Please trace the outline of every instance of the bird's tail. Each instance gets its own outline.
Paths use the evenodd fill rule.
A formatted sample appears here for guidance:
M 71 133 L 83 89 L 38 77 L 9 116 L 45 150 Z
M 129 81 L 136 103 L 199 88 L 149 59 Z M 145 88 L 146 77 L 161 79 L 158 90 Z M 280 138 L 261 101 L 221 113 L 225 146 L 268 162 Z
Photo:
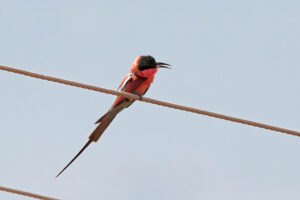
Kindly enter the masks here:
M 91 134 L 88 141 L 83 147 L 69 163 L 64 167 L 56 177 L 57 177 L 65 171 L 77 158 L 93 141 L 95 142 L 99 141 L 98 140 L 109 125 L 115 117 L 117 113 L 110 113 L 108 112 L 102 117 L 101 122 L 97 127 Z
M 95 142 L 97 142 L 103 133 L 113 120 L 116 116 L 117 115 L 109 115 L 108 113 L 106 114 L 105 114 L 101 120 L 100 124 L 97 127 L 90 135 L 89 138 L 89 140 L 91 140 Z
M 62 169 L 56 177 L 56 178 L 62 174 L 73 162 L 73 160 L 74 162 L 76 158 L 88 147 L 93 140 L 88 140 L 88 141 L 84 146 L 76 155 L 66 166 Z

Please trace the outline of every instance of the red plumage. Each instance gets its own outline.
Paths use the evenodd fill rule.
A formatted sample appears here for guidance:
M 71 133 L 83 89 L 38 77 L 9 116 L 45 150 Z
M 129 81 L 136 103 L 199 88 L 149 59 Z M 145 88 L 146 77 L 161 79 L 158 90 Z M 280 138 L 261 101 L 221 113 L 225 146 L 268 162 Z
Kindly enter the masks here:
M 118 89 L 124 92 L 131 93 L 141 96 L 144 95 L 150 86 L 154 79 L 155 74 L 157 73 L 159 67 L 169 68 L 163 65 L 169 65 L 164 63 L 157 63 L 153 57 L 149 56 L 139 56 L 132 65 L 130 72 L 123 80 L 120 85 Z M 120 112 L 124 109 L 131 105 L 134 101 L 124 97 L 118 96 L 108 112 L 103 115 L 95 124 L 99 123 L 95 130 L 90 134 L 88 142 L 85 145 L 79 152 L 68 164 L 56 177 L 58 177 L 77 157 L 88 147 L 91 142 L 97 142 L 100 137 L 116 116 Z

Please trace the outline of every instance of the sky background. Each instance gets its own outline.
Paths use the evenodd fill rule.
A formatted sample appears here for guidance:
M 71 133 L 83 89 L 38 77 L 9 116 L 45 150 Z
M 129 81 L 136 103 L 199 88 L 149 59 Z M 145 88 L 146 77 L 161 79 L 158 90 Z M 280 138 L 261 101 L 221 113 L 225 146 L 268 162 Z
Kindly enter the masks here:
M 116 90 L 123 77 L 127 74 L 134 59 L 140 55 L 152 55 L 159 61 L 172 64 L 172 70 L 160 70 L 146 96 L 211 111 L 300 131 L 300 94 L 300 0 L 290 0 L 162 1 L 76 1 L 0 0 L 0 64 Z M 226 200 L 255 199 L 267 200 L 300 199 L 300 138 L 279 133 L 140 102 L 136 102 L 117 117 L 98 142 L 92 144 L 58 179 L 54 178 L 86 142 L 89 135 L 95 127 L 94 122 L 108 110 L 114 100 L 114 96 L 62 85 L 0 71 L 0 185 L 58 198 L 77 200 L 86 199 L 163 200 L 167 199 L 212 200 L 222 199 Z M 0 199 L 11 200 L 24 199 L 19 196 L 0 192 Z

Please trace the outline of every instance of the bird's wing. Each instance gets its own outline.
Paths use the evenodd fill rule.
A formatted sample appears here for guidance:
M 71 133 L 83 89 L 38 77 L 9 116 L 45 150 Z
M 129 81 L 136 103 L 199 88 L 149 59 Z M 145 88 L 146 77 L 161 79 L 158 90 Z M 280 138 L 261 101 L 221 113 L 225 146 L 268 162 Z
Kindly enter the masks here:
M 131 79 L 132 81 L 132 77 L 135 75 L 132 73 L 131 73 L 125 77 L 119 86 L 118 89 L 120 91 L 124 90 L 127 84 Z
M 139 77 L 133 74 L 130 78 L 125 78 L 121 84 L 119 88 L 122 92 L 133 93 L 135 94 L 138 87 L 142 85 L 147 79 L 148 78 Z M 129 100 L 128 99 L 124 97 L 118 96 L 115 101 L 113 105 L 112 104 L 112 108 L 115 107 L 125 100 Z M 144 95 L 142 94 L 136 94 L 139 95 Z

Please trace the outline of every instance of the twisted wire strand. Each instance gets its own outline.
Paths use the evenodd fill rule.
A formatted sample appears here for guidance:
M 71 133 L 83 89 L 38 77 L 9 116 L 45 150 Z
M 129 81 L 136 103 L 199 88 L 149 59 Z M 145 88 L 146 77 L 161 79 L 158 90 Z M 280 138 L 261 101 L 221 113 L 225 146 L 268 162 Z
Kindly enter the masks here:
M 134 100 L 138 100 L 140 101 L 158 105 L 171 108 L 185 111 L 199 114 L 216 118 L 229 121 L 243 124 L 256 127 L 274 131 L 288 134 L 300 137 L 300 132 L 298 131 L 283 128 L 252 121 L 220 114 L 199 109 L 191 107 L 176 104 L 162 101 L 154 99 L 143 97 L 129 93 L 118 91 L 103 88 L 85 84 L 54 77 L 40 74 L 27 71 L 10 67 L 0 65 L 0 70 L 2 70 L 27 76 L 45 80 L 59 83 L 67 85 L 86 89 L 104 93 L 119 96 L 125 97 Z
M 34 198 L 44 200 L 59 200 L 57 199 L 45 196 L 32 193 L 27 192 L 14 189 L 4 187 L 0 186 L 0 190 L 3 191 L 10 193 L 12 193 L 20 195 Z

